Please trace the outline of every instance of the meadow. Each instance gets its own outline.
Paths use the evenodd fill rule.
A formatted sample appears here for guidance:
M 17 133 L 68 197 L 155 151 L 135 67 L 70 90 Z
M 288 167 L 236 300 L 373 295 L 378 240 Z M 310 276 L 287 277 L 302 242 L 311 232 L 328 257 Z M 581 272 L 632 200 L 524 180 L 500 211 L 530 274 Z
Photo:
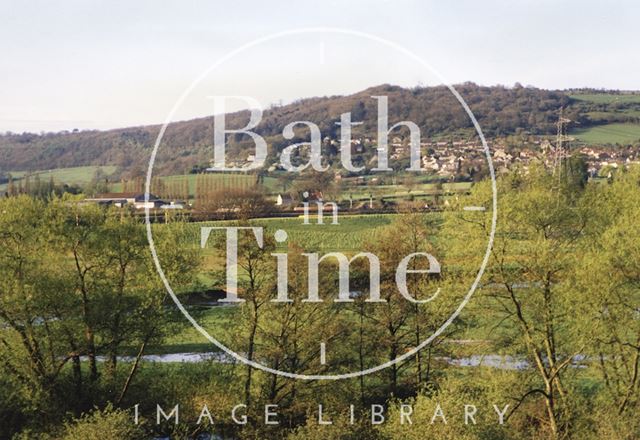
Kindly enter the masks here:
M 324 220 L 325 224 L 320 225 L 316 224 L 305 225 L 302 218 L 277 218 L 261 220 L 259 224 L 264 225 L 268 233 L 274 233 L 278 228 L 286 231 L 289 237 L 289 242 L 303 244 L 307 249 L 353 251 L 362 250 L 366 243 L 373 242 L 376 235 L 380 233 L 383 228 L 391 224 L 396 214 L 382 214 L 380 215 L 358 215 L 340 216 L 337 225 L 331 224 L 331 217 L 327 216 Z M 312 217 L 311 222 L 316 222 Z
M 256 179 L 256 175 L 214 173 L 206 174 L 208 180 L 213 182 L 213 186 L 223 189 L 230 188 L 243 188 L 252 187 L 255 183 Z M 188 182 L 189 194 L 192 199 L 195 195 L 196 191 L 196 181 L 199 174 L 186 174 L 182 175 L 159 176 L 165 185 L 176 183 L 182 185 L 185 179 Z M 272 192 L 276 190 L 277 183 L 277 179 L 273 177 L 265 177 L 263 183 L 268 192 Z M 115 182 L 109 186 L 112 192 L 119 192 L 123 191 L 123 186 L 121 182 Z
M 629 144 L 640 141 L 640 125 L 636 124 L 620 123 L 615 123 L 571 130 L 571 135 L 584 142 L 591 144 Z
M 363 250 L 367 242 L 372 242 L 383 229 L 391 224 L 396 214 L 346 215 L 339 215 L 339 224 L 335 225 L 331 224 L 331 217 L 328 212 L 324 218 L 324 224 L 304 224 L 302 217 L 285 217 L 261 219 L 252 221 L 258 226 L 266 228 L 266 234 L 272 234 L 279 229 L 287 231 L 289 243 L 303 244 L 306 249 L 343 251 L 347 252 Z M 233 221 L 219 221 L 215 222 L 194 222 L 187 225 L 189 237 L 195 245 L 199 244 L 200 236 L 200 227 L 205 226 L 220 226 L 233 224 Z M 440 213 L 429 213 L 435 218 Z M 315 223 L 316 219 L 312 217 L 310 221 Z M 154 226 L 162 228 L 162 223 Z
M 570 95 L 571 98 L 576 100 L 589 111 L 582 113 L 589 118 L 591 125 L 582 127 L 578 126 L 573 128 L 570 134 L 580 141 L 595 145 L 620 144 L 627 145 L 640 141 L 640 125 L 637 120 L 640 116 L 640 94 L 635 93 L 623 94 L 598 93 L 580 94 Z
M 176 310 L 166 336 L 161 345 L 153 346 L 149 348 L 147 354 L 162 354 L 214 352 L 219 350 L 216 346 L 207 341 L 201 333 L 187 321 L 183 315 Z M 199 324 L 213 334 L 220 334 L 220 329 L 226 329 L 231 327 L 239 308 L 233 307 L 204 307 L 194 306 L 189 308 L 189 312 Z M 131 347 L 131 354 L 135 354 L 135 348 Z
M 404 184 L 394 185 L 386 185 L 354 186 L 343 190 L 342 195 L 343 200 L 351 197 L 355 200 L 368 200 L 370 196 L 376 199 L 385 198 L 389 199 L 400 198 L 406 199 L 411 197 L 424 198 L 432 197 L 444 193 L 464 193 L 469 191 L 473 182 L 453 182 L 441 184 L 441 188 L 437 183 L 421 183 L 413 185 Z
M 254 220 L 255 224 L 265 228 L 265 233 L 273 235 L 277 229 L 285 230 L 288 235 L 288 242 L 304 245 L 304 249 L 325 252 L 341 251 L 348 254 L 367 250 L 367 243 L 376 242 L 376 236 L 391 225 L 398 214 L 373 214 L 371 215 L 351 215 L 339 216 L 339 225 L 332 225 L 330 217 L 325 218 L 325 224 L 304 225 L 301 217 L 273 218 Z M 158 354 L 188 352 L 202 352 L 219 351 L 196 330 L 188 324 L 182 315 L 176 314 L 174 326 L 170 336 L 161 345 L 152 348 L 149 353 Z M 236 307 L 194 306 L 190 313 L 205 328 L 219 334 L 221 329 L 229 328 L 238 310 Z M 200 226 L 227 225 L 234 223 L 230 221 L 190 223 L 187 226 L 190 240 L 198 245 L 200 234 Z M 224 267 L 224 259 L 213 249 L 209 248 L 205 252 L 205 259 L 207 266 L 216 265 L 221 271 Z M 205 272 L 200 272 L 197 280 L 209 288 L 216 288 L 214 280 Z M 442 213 L 427 213 L 433 222 L 439 223 Z M 163 224 L 153 225 L 158 228 L 162 228 Z
M 32 178 L 39 177 L 41 181 L 46 182 L 52 177 L 56 184 L 60 184 L 77 185 L 81 186 L 90 182 L 99 168 L 106 176 L 115 172 L 117 167 L 108 165 L 109 166 L 88 166 L 65 168 L 61 168 L 49 170 L 39 170 L 30 172 L 26 171 L 8 171 L 16 182 L 24 178 L 28 172 Z M 0 190 L 5 190 L 8 184 L 0 184 Z
M 570 95 L 570 98 L 577 100 L 582 101 L 590 102 L 598 104 L 611 104 L 620 103 L 624 104 L 629 103 L 640 103 L 640 94 L 618 94 L 598 93 L 596 94 L 578 94 Z

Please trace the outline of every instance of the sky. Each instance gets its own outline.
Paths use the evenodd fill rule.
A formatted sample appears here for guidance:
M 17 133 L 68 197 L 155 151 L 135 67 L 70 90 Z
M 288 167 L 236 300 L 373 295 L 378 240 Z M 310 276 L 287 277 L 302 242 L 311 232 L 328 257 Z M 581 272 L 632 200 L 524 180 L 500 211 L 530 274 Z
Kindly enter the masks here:
M 232 51 L 260 38 L 291 29 L 329 27 L 370 34 L 408 49 L 436 69 L 449 84 L 471 81 L 485 85 L 520 83 L 550 89 L 586 87 L 640 90 L 640 1 L 528 0 L 438 1 L 398 0 L 202 1 L 186 0 L 150 1 L 14 1 L 0 0 L 0 131 L 33 132 L 81 129 L 104 129 L 165 122 L 180 96 L 209 68 Z M 213 106 L 205 97 L 231 93 L 254 96 L 265 106 L 275 102 L 288 102 L 301 97 L 351 93 L 385 82 L 406 86 L 438 84 L 436 76 L 420 73 L 420 66 L 384 45 L 351 35 L 321 35 L 317 33 L 285 36 L 257 45 L 240 54 L 197 85 L 197 99 L 188 98 L 172 117 L 186 119 L 213 113 Z M 247 105 L 240 101 L 228 107 L 232 110 Z

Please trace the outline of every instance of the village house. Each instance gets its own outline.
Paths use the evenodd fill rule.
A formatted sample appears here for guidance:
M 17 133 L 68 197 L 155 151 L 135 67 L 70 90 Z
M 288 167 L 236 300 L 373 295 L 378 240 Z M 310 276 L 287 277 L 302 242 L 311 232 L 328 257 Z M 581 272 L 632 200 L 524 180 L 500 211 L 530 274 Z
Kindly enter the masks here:
M 440 165 L 439 165 L 437 160 L 435 157 L 425 156 L 422 159 L 423 166 L 425 169 L 429 169 L 434 171 L 438 171 L 440 169 Z

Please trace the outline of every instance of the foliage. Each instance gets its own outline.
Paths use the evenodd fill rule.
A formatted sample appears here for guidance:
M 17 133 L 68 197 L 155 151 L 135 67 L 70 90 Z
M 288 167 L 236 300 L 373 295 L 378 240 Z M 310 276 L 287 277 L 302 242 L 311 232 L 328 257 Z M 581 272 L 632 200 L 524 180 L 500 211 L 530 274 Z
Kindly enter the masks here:
M 640 168 L 621 169 L 603 183 L 585 182 L 579 160 L 554 173 L 537 164 L 498 178 L 497 230 L 485 273 L 474 296 L 457 320 L 418 355 L 378 373 L 339 381 L 298 381 L 269 374 L 229 360 L 176 364 L 149 363 L 142 356 L 149 352 L 176 351 L 193 344 L 206 351 L 204 339 L 172 312 L 151 261 L 143 224 L 125 211 L 78 204 L 70 197 L 43 199 L 24 195 L 0 199 L 0 438 L 150 438 L 161 435 L 187 439 L 208 431 L 224 438 L 441 439 L 635 439 L 640 431 L 636 416 L 640 403 L 640 252 Z M 225 274 L 219 270 L 223 241 L 212 236 L 208 250 L 197 250 L 199 228 L 204 225 L 265 225 L 264 248 L 259 249 L 244 234 L 238 254 L 240 305 L 209 310 L 205 304 L 187 303 L 197 320 L 229 346 L 266 366 L 303 374 L 351 371 L 357 366 L 373 366 L 406 352 L 439 327 L 472 284 L 484 254 L 492 212 L 491 183 L 480 182 L 466 195 L 453 196 L 446 212 L 435 214 L 413 209 L 395 214 L 340 218 L 340 225 L 304 227 L 297 218 L 185 224 L 177 218 L 152 226 L 154 241 L 165 273 L 182 297 L 209 298 L 194 279 L 206 272 L 210 289 L 222 287 Z M 325 302 L 303 303 L 308 293 L 308 253 L 371 251 L 381 259 L 381 303 L 366 302 L 370 292 L 368 261 L 362 258 L 352 263 L 350 286 L 354 302 L 334 303 L 339 288 L 336 259 L 323 261 L 319 273 L 319 295 Z M 443 268 L 439 277 L 407 276 L 408 291 L 422 299 L 442 287 L 440 299 L 420 307 L 398 296 L 393 269 L 402 257 L 419 249 L 436 255 Z M 273 303 L 277 281 L 272 253 L 288 253 L 288 292 L 293 303 Z M 181 404 L 181 423 L 154 423 L 156 403 L 169 408 Z M 517 366 L 466 366 L 474 356 L 508 356 Z M 247 403 L 248 425 L 232 424 L 229 411 L 239 403 Z M 278 404 L 279 426 L 262 423 L 266 404 Z M 372 403 L 385 406 L 386 424 L 369 424 Z M 205 403 L 214 415 L 214 426 L 195 424 Z M 477 405 L 477 424 L 464 424 L 465 404 Z M 403 405 L 413 405 L 412 425 L 398 423 Z M 318 403 L 323 405 L 332 425 L 318 425 Z M 327 342 L 328 365 L 318 362 L 320 341 Z M 436 406 L 440 405 L 449 423 L 431 422 Z M 287 243 L 276 243 L 273 238 L 276 228 L 289 231 Z M 139 403 L 141 427 L 132 424 L 131 408 Z M 506 409 L 504 425 L 499 425 L 493 405 Z M 350 404 L 358 416 L 352 425 L 348 420 Z M 464 206 L 481 206 L 487 210 L 464 211 Z M 419 259 L 411 269 L 423 268 Z
M 131 415 L 126 411 L 109 407 L 102 410 L 95 409 L 89 413 L 85 414 L 69 423 L 65 424 L 64 432 L 61 438 L 63 440 L 101 440 L 108 439 L 131 440 L 137 440 L 141 438 L 143 434 L 143 430 L 131 422 Z

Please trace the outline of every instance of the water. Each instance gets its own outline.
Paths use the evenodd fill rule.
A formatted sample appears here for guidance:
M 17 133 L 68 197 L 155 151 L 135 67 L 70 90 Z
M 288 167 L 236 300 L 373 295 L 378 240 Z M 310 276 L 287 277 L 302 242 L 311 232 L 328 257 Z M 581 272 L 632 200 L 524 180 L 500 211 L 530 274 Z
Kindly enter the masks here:
M 473 355 L 468 357 L 456 358 L 443 357 L 438 359 L 446 361 L 448 364 L 463 367 L 479 367 L 479 366 L 510 370 L 522 370 L 530 367 L 529 361 L 506 355 L 489 354 L 487 355 Z M 227 364 L 236 362 L 236 359 L 223 352 L 208 352 L 206 353 L 179 353 L 155 355 L 143 355 L 142 360 L 150 362 L 167 363 L 194 363 L 206 361 Z M 123 356 L 118 359 L 129 363 L 135 359 L 131 356 Z M 99 356 L 98 360 L 103 361 L 104 357 Z
M 507 355 L 487 354 L 489 355 L 472 355 L 468 357 L 458 358 L 441 358 L 451 365 L 463 367 L 477 367 L 481 366 L 507 370 L 523 370 L 530 367 L 530 363 L 523 359 Z
M 209 361 L 216 363 L 227 364 L 236 362 L 236 359 L 223 352 L 207 352 L 203 353 L 177 353 L 154 355 L 143 355 L 141 360 L 149 362 L 166 363 L 195 363 Z M 118 361 L 131 362 L 135 361 L 135 356 L 118 356 Z M 103 363 L 107 358 L 104 356 L 96 356 L 96 360 Z M 87 356 L 82 356 L 80 360 L 87 361 Z
M 483 355 L 474 355 L 459 358 L 443 357 L 435 358 L 446 362 L 450 365 L 460 367 L 486 367 L 507 370 L 524 370 L 531 367 L 530 362 L 523 358 L 509 355 L 489 354 Z M 177 353 L 154 355 L 143 355 L 142 360 L 147 362 L 166 363 L 187 363 L 210 362 L 224 364 L 230 364 L 238 362 L 235 358 L 223 352 L 216 352 L 194 353 L 187 352 L 183 353 Z M 588 360 L 585 356 L 579 355 L 574 358 L 570 367 L 579 368 L 585 368 L 584 362 Z M 133 362 L 136 358 L 132 356 L 119 356 L 118 359 L 125 362 Z M 97 356 L 97 360 L 101 362 L 107 359 L 103 356 Z M 86 356 L 81 358 L 86 361 Z

